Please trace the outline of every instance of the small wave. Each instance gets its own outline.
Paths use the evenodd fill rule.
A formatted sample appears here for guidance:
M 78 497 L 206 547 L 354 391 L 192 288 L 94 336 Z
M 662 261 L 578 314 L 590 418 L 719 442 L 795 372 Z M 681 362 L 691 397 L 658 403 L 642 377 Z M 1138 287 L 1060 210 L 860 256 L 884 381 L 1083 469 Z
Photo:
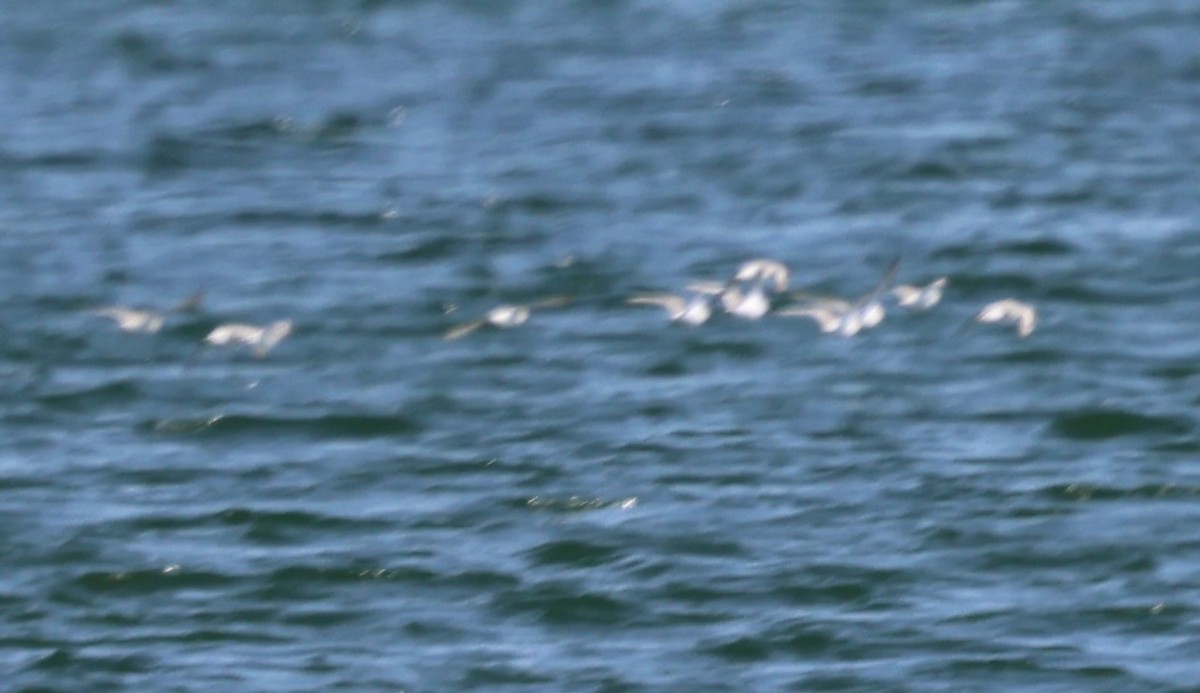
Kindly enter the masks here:
M 609 592 L 595 592 L 562 582 L 532 583 L 527 587 L 505 591 L 492 599 L 492 606 L 504 612 L 532 616 L 542 623 L 553 626 L 572 626 L 617 625 L 631 623 L 640 611 L 635 606 L 614 596 Z
M 150 432 L 172 434 L 190 434 L 201 433 L 220 436 L 237 436 L 249 434 L 277 435 L 286 434 L 311 435 L 322 437 L 372 438 L 377 437 L 410 436 L 423 431 L 423 426 L 411 419 L 401 416 L 357 415 L 328 415 L 312 417 L 282 417 L 219 414 L 211 417 L 168 419 L 156 419 L 143 423 L 142 428 Z
M 1148 484 L 1130 487 L 1125 487 L 1085 483 L 1073 483 L 1048 486 L 1040 490 L 1040 495 L 1056 501 L 1113 501 L 1133 499 L 1158 500 L 1193 499 L 1200 495 L 1200 486 L 1167 483 L 1161 484 Z
M 136 595 L 162 591 L 223 589 L 238 582 L 238 577 L 217 572 L 182 569 L 176 565 L 169 565 L 158 569 L 139 569 L 123 571 L 90 571 L 77 576 L 72 582 L 73 586 L 87 592 L 110 593 L 126 593 Z
M 631 509 L 637 505 L 637 498 L 633 497 L 611 500 L 595 497 L 572 496 L 565 498 L 556 498 L 535 496 L 524 500 L 511 502 L 510 506 L 528 508 L 543 511 L 562 513 L 573 513 L 607 509 Z
M 1127 436 L 1144 435 L 1180 435 L 1189 433 L 1192 428 L 1191 424 L 1182 418 L 1141 414 L 1117 409 L 1093 408 L 1064 413 L 1055 417 L 1051 425 L 1052 430 L 1059 435 L 1070 439 L 1086 441 L 1093 440 L 1103 440 Z
M 567 566 L 577 568 L 589 568 L 612 563 L 620 559 L 623 554 L 618 547 L 592 542 L 572 540 L 545 542 L 524 554 L 534 563 L 541 566 Z
M 134 381 L 128 380 L 118 380 L 87 388 L 69 391 L 43 394 L 35 398 L 38 403 L 50 407 L 56 408 L 61 407 L 65 408 L 86 407 L 133 401 L 142 393 Z

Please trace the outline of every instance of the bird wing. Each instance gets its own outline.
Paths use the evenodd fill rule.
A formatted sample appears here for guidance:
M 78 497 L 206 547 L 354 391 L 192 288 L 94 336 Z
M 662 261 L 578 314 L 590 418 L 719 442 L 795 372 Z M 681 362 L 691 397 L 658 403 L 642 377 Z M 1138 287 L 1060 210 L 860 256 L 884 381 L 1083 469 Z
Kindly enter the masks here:
M 560 307 L 568 304 L 573 298 L 568 295 L 561 295 L 551 297 L 527 304 L 527 308 L 551 308 Z
M 628 299 L 628 303 L 639 305 L 654 305 L 664 308 L 673 315 L 681 314 L 685 308 L 685 302 L 681 297 L 671 294 L 646 294 L 634 296 Z
M 813 319 L 818 325 L 822 332 L 831 332 L 837 330 L 843 318 L 844 313 L 825 308 L 811 307 L 794 307 L 782 309 L 776 312 L 777 315 L 789 317 L 807 317 Z
M 443 335 L 443 339 L 448 340 L 455 340 L 467 335 L 484 325 L 488 321 L 482 320 L 479 320 L 459 325 L 449 330 Z

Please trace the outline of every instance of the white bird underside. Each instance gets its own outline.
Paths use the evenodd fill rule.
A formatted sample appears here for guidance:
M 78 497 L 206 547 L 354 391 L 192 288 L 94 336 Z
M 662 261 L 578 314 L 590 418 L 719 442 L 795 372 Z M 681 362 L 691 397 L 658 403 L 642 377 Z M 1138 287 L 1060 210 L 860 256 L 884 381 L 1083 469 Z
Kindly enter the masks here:
M 164 318 L 162 314 L 151 311 L 133 309 L 117 306 L 112 306 L 95 310 L 96 314 L 113 319 L 121 330 L 128 332 L 138 332 L 150 334 L 158 332 L 164 324 Z
M 688 298 L 672 294 L 646 294 L 634 296 L 628 299 L 628 303 L 636 305 L 650 305 L 664 308 L 672 321 L 683 322 L 692 325 L 704 324 L 711 316 L 711 308 L 708 297 L 698 295 Z
M 773 283 L 775 291 L 780 292 L 787 290 L 790 280 L 790 272 L 784 263 L 769 259 L 755 259 L 743 263 L 738 269 L 732 281 L 737 282 L 748 282 Z
M 882 322 L 887 313 L 880 298 L 888 292 L 898 270 L 899 261 L 895 260 L 889 266 L 880 280 L 872 291 L 853 301 L 834 297 L 819 296 L 803 293 L 795 294 L 808 300 L 800 306 L 780 310 L 776 313 L 783 316 L 806 317 L 814 319 L 823 333 L 836 333 L 842 336 L 853 336 L 865 329 L 873 328 Z
M 721 295 L 722 306 L 726 312 L 737 317 L 754 320 L 762 317 L 770 310 L 770 301 L 761 286 L 754 286 L 748 291 L 744 292 L 739 288 L 735 286 L 727 288 Z
M 566 305 L 570 300 L 570 296 L 556 296 L 527 304 L 518 305 L 510 304 L 502 304 L 489 310 L 482 319 L 461 324 L 451 328 L 443 334 L 443 340 L 455 340 L 467 335 L 486 325 L 491 325 L 498 328 L 508 328 L 517 326 L 527 322 L 533 309 L 551 308 Z
M 249 346 L 253 348 L 256 355 L 263 356 L 277 345 L 290 334 L 293 325 L 290 319 L 271 323 L 265 326 L 234 323 L 223 324 L 215 328 L 205 337 L 205 341 L 214 346 Z
M 1037 323 L 1037 311 L 1032 305 L 1012 299 L 1006 299 L 986 304 L 974 318 L 975 322 L 988 323 L 1015 324 L 1019 337 L 1026 337 L 1033 333 Z
M 938 304 L 942 297 L 944 288 L 948 281 L 948 277 L 941 277 L 924 286 L 900 285 L 893 288 L 890 293 L 896 297 L 898 306 L 920 310 L 926 310 Z

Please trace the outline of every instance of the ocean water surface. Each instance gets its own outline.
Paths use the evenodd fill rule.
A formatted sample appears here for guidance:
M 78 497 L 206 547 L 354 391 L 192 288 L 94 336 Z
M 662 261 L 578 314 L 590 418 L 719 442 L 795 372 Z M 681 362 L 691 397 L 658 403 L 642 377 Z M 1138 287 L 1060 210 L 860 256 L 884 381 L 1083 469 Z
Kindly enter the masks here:
M 794 3 L 766 0 L 154 2 L 150 0 L 9 4 L 0 28 L 0 664 L 4 690 L 752 691 L 1195 690 L 1200 680 L 1200 41 L 1200 9 L 1192 2 L 1093 3 L 1014 0 Z M 626 304 L 628 297 L 726 277 L 755 256 L 787 262 L 795 289 L 851 296 L 868 291 L 894 256 L 903 282 L 950 278 L 942 304 L 927 312 L 891 310 L 882 325 L 849 339 L 823 335 L 806 319 L 717 317 L 696 329 L 670 324 L 664 311 Z M 295 332 L 266 356 L 201 347 L 217 324 L 292 319 Z M 573 300 L 509 331 L 485 327 L 457 341 L 441 335 L 497 305 L 566 295 Z M 127 333 L 91 311 L 107 304 L 164 309 L 203 290 L 200 310 L 169 315 L 157 335 Z M 987 302 L 1012 297 L 1037 305 L 1040 323 L 1032 336 L 968 321 Z

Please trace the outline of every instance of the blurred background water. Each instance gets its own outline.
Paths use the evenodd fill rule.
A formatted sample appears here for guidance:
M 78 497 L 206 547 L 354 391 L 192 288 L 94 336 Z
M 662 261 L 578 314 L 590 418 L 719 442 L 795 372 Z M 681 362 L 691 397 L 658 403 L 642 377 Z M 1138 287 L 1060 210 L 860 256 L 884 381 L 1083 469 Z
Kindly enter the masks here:
M 1131 3 L 919 0 L 800 3 L 758 0 L 88 2 L 5 3 L 0 28 L 0 426 L 0 665 L 6 690 L 906 690 L 1191 690 L 1200 685 L 1200 435 L 1200 298 L 1200 7 L 1178 0 Z M 697 330 L 670 326 L 661 312 L 625 305 L 627 296 L 729 275 L 743 259 L 768 255 L 790 264 L 796 287 L 851 295 L 868 289 L 895 254 L 905 282 L 950 276 L 945 302 L 929 313 L 899 313 L 856 339 L 825 338 L 807 321 L 717 319 Z M 499 303 L 567 293 L 577 300 L 514 329 L 443 342 L 442 331 Z M 289 319 L 296 332 L 267 357 L 196 349 L 218 322 Z M 88 311 L 107 303 L 163 308 L 203 289 L 202 311 L 173 317 L 157 336 L 127 334 Z M 1027 340 L 1001 328 L 958 329 L 984 302 L 1011 296 L 1037 304 L 1043 321 Z

